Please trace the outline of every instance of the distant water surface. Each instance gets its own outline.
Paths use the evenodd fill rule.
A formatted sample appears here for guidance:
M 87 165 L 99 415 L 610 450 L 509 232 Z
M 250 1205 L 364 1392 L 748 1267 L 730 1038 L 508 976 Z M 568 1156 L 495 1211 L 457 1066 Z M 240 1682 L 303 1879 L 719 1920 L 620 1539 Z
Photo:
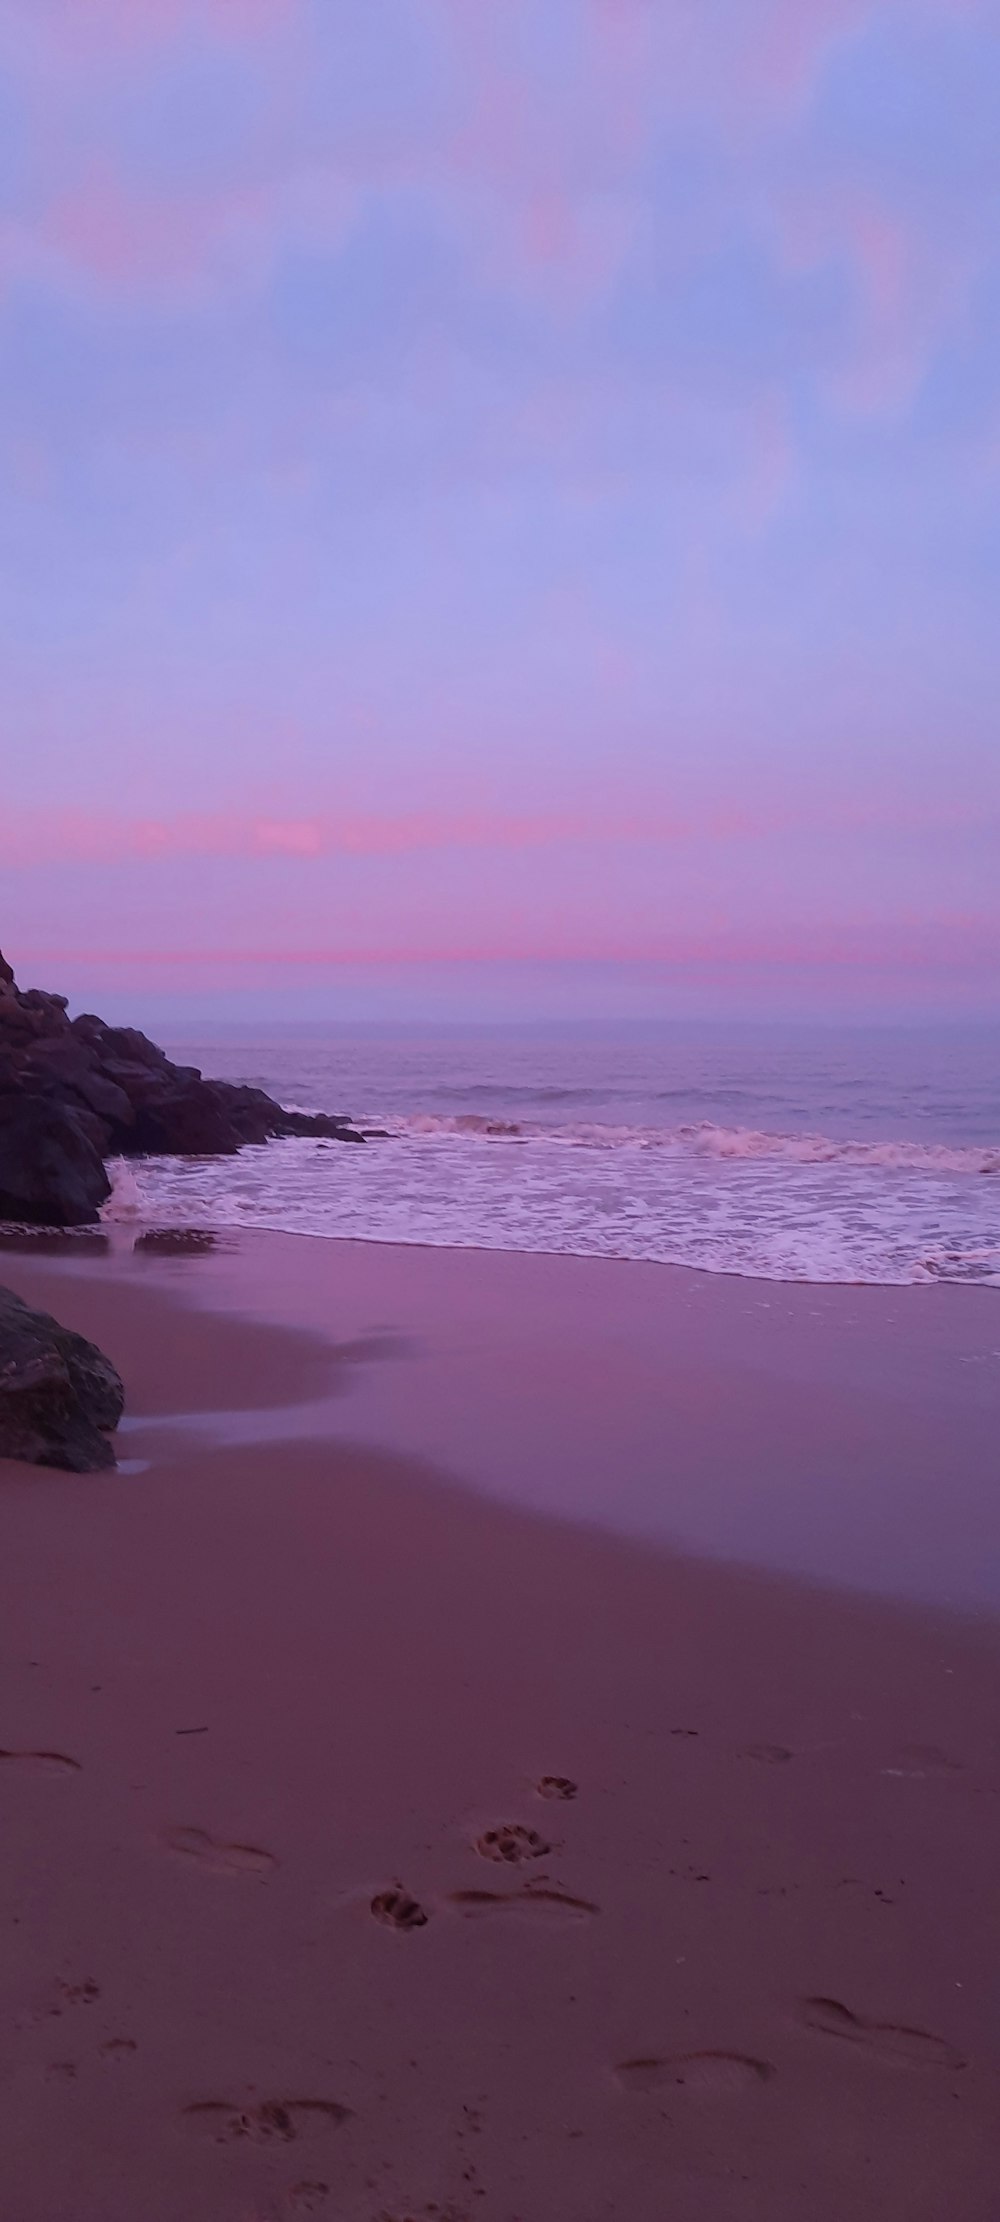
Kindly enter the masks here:
M 170 1225 L 235 1225 L 376 1240 L 642 1258 L 778 1280 L 907 1283 L 936 1277 L 1000 1286 L 1000 1029 L 703 1028 L 530 1030 L 257 1026 L 251 1030 L 201 1027 L 163 1041 L 171 1056 L 213 1075 L 263 1086 L 288 1105 L 345 1112 L 390 1134 L 365 1149 L 306 1141 L 275 1142 L 226 1160 L 147 1160 L 122 1172 L 109 1212 Z

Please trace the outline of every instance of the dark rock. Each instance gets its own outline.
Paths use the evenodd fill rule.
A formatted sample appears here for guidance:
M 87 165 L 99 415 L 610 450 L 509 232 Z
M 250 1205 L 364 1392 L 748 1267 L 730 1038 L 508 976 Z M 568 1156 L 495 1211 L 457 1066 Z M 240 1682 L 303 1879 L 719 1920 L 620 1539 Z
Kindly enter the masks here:
M 210 1083 L 201 1082 L 195 1085 L 172 1086 L 168 1083 L 142 1101 L 134 1102 L 134 1124 L 128 1136 L 128 1150 L 134 1153 L 192 1155 L 236 1154 L 244 1138 L 235 1128 L 224 1107 L 215 1100 Z
M 17 998 L 3 993 L 0 997 L 0 1038 L 9 1048 L 35 1041 L 44 1028 L 41 1014 L 23 1006 Z
M 116 1457 L 109 1436 L 118 1424 L 124 1405 L 123 1386 L 115 1368 L 96 1346 L 47 1315 L 29 1307 L 11 1291 L 0 1286 L 0 1456 L 82 1473 L 114 1466 Z
M 92 1111 L 112 1125 L 132 1126 L 134 1113 L 127 1093 L 92 1061 L 83 1047 L 67 1036 L 35 1042 L 25 1059 L 23 1070 L 29 1082 L 43 1087 L 51 1081 L 61 1082 Z
M 83 1124 L 90 1114 L 80 1114 L 32 1096 L 0 1096 L 0 1219 L 50 1226 L 83 1225 L 95 1219 L 111 1188 L 100 1151 Z
M 91 1142 L 102 1159 L 112 1147 L 113 1126 L 87 1107 L 75 1092 L 58 1081 L 50 1080 L 42 1087 L 32 1087 L 30 1083 L 23 1084 L 17 1091 L 16 1100 L 23 1105 L 34 1105 L 39 1118 L 48 1113 L 67 1115 L 75 1125 Z
M 209 1094 L 219 1116 L 224 1118 L 240 1143 L 260 1144 L 274 1135 L 276 1117 L 280 1116 L 279 1107 L 261 1090 L 250 1086 L 215 1080 L 199 1080 L 199 1090 Z
M 327 1138 L 347 1142 L 362 1142 L 367 1138 L 346 1119 L 323 1113 L 310 1114 L 298 1112 L 281 1111 L 280 1122 L 276 1130 L 280 1136 L 297 1136 Z
M 276 1137 L 306 1136 L 361 1143 L 367 1138 L 342 1117 L 286 1111 L 259 1088 L 203 1078 L 198 1068 L 173 1064 L 159 1047 L 135 1028 L 110 1026 L 90 1012 L 69 1020 L 65 998 L 38 990 L 18 991 L 10 966 L 0 959 L 0 1215 L 54 1225 L 81 1224 L 95 1216 L 110 1187 L 95 1160 L 106 1154 L 232 1155 L 246 1144 L 260 1144 Z
M 42 1021 L 44 1031 L 68 1030 L 70 1023 L 66 1015 L 68 998 L 35 989 L 16 991 L 21 1008 Z
M 176 1077 L 170 1067 L 164 1071 L 155 1071 L 137 1062 L 108 1055 L 94 1064 L 94 1069 L 118 1086 L 132 1104 L 153 1098 L 166 1082 Z
M 72 1031 L 87 1040 L 98 1054 L 102 1065 L 119 1059 L 127 1064 L 170 1071 L 174 1069 L 163 1051 L 137 1029 L 106 1026 L 103 1022 L 88 1014 L 69 1023 Z

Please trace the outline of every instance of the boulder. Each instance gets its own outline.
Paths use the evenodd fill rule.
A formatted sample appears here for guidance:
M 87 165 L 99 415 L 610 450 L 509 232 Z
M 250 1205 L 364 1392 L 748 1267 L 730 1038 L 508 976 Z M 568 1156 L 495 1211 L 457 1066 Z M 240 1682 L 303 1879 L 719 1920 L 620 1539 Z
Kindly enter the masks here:
M 148 1092 L 143 1100 L 134 1101 L 134 1124 L 127 1139 L 130 1152 L 154 1154 L 203 1155 L 236 1154 L 244 1138 L 229 1118 L 224 1104 L 217 1101 L 211 1084 L 202 1082 L 173 1084 L 167 1079 L 157 1090 Z
M 69 1023 L 71 1032 L 85 1042 L 103 1065 L 118 1061 L 130 1065 L 169 1071 L 174 1069 L 163 1051 L 137 1029 L 112 1027 L 90 1014 L 84 1014 Z
M 110 1026 L 91 1012 L 69 1019 L 65 997 L 36 989 L 18 990 L 11 968 L 0 955 L 0 1216 L 49 1225 L 81 1224 L 95 1217 L 110 1189 L 99 1160 L 106 1155 L 220 1155 L 277 1137 L 306 1136 L 356 1142 L 367 1139 L 345 1117 L 287 1111 L 260 1089 L 204 1078 L 198 1068 L 176 1065 L 137 1028 Z
M 69 1226 L 92 1223 L 111 1190 L 98 1143 L 86 1129 L 92 1117 L 30 1095 L 0 1096 L 0 1219 L 47 1226 Z
M 23 1048 L 40 1037 L 44 1023 L 42 1014 L 23 1005 L 14 995 L 3 993 L 0 997 L 0 1042 L 13 1051 Z
M 116 1465 L 110 1436 L 122 1414 L 125 1394 L 117 1370 L 98 1348 L 45 1313 L 32 1309 L 8 1289 L 0 1286 L 0 1456 L 82 1473 Z
M 35 1042 L 25 1056 L 22 1066 L 23 1077 L 33 1092 L 43 1093 L 51 1087 L 54 1092 L 69 1092 L 100 1118 L 126 1129 L 133 1124 L 134 1114 L 127 1093 L 97 1065 L 82 1046 L 70 1038 L 69 1030 L 66 1035 Z
M 363 1132 L 355 1127 L 348 1118 L 331 1114 L 294 1112 L 282 1110 L 275 1132 L 282 1137 L 300 1136 L 325 1138 L 350 1143 L 362 1143 L 378 1130 Z

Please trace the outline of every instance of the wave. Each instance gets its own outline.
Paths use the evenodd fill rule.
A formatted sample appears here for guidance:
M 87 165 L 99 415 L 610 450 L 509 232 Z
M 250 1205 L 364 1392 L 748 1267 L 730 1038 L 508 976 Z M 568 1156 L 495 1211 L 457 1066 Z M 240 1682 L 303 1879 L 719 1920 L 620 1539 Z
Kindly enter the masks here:
M 875 1142 L 810 1133 L 786 1134 L 744 1127 L 728 1127 L 705 1121 L 668 1128 L 582 1122 L 555 1130 L 533 1122 L 499 1119 L 475 1112 L 447 1115 L 425 1114 L 386 1118 L 383 1123 L 393 1136 L 542 1141 L 557 1147 L 660 1150 L 676 1155 L 725 1160 L 781 1159 L 799 1165 L 850 1165 L 892 1171 L 979 1175 L 1000 1174 L 1000 1147 L 888 1140 Z
M 101 1217 L 105 1222 L 129 1224 L 142 1218 L 144 1206 L 144 1197 L 134 1170 L 127 1160 L 117 1158 L 108 1161 L 107 1170 L 112 1183 L 111 1192 L 101 1211 Z
M 801 1138 L 754 1136 L 750 1130 L 695 1129 L 700 1148 L 682 1135 L 656 1147 L 569 1144 L 551 1137 L 493 1134 L 487 1120 L 474 1127 L 432 1119 L 359 1152 L 308 1138 L 275 1140 L 232 1159 L 145 1159 L 115 1168 L 115 1190 L 103 1216 L 135 1234 L 143 1227 L 256 1229 L 357 1240 L 647 1260 L 769 1280 L 893 1284 L 951 1282 L 1000 1288 L 1000 1181 L 967 1177 L 983 1169 L 984 1152 L 848 1144 L 805 1155 Z
M 1000 1285 L 1000 1246 L 963 1251 L 947 1249 L 927 1255 L 917 1262 L 923 1274 L 946 1281 L 979 1282 L 985 1285 Z

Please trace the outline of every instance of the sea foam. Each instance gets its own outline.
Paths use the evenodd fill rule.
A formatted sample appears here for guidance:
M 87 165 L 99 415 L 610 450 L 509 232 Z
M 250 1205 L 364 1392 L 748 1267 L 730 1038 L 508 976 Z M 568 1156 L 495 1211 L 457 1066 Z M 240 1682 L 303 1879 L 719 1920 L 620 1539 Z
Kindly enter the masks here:
M 1000 1287 L 1000 1178 L 1000 1150 L 976 1145 L 851 1140 L 815 1134 L 779 1134 L 703 1122 L 669 1129 L 583 1125 L 545 1132 L 523 1122 L 463 1114 L 393 1119 L 386 1137 L 360 1149 L 295 1138 L 246 1149 L 236 1158 L 138 1160 L 117 1176 L 107 1215 L 165 1226 L 241 1227 L 374 1241 L 640 1259 L 774 1280 L 898 1284 L 947 1280 Z

